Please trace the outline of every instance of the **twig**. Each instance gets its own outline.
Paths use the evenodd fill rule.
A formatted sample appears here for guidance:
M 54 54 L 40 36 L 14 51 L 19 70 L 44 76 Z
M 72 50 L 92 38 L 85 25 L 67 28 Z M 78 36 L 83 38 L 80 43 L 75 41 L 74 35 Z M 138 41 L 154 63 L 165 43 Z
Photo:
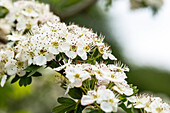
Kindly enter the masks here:
M 8 40 L 4 38 L 0 37 L 0 42 L 4 44 L 6 44 Z
M 67 8 L 66 12 L 62 13 L 64 12 L 56 14 L 57 15 L 61 16 L 59 17 L 63 19 L 69 17 L 70 17 L 86 9 L 91 6 L 97 2 L 97 0 L 86 0 L 83 2 L 77 3 L 77 4 L 72 6 L 68 8 Z

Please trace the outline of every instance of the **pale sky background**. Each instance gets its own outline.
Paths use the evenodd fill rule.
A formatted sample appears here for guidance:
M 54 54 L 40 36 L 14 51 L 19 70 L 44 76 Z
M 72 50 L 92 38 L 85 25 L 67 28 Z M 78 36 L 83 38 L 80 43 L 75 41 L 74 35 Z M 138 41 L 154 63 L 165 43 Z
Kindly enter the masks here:
M 141 66 L 153 66 L 157 68 L 164 69 L 168 70 L 170 73 L 170 0 L 164 0 L 164 4 L 162 8 L 160 10 L 157 15 L 153 16 L 151 10 L 149 9 L 141 9 L 133 11 L 131 9 L 130 11 L 129 0 L 115 0 L 115 1 L 112 5 L 108 12 L 110 20 L 114 20 L 110 24 L 114 31 L 114 36 L 116 32 L 116 34 L 117 40 L 120 44 L 123 49 L 123 53 L 125 57 L 129 60 L 134 62 L 136 65 Z

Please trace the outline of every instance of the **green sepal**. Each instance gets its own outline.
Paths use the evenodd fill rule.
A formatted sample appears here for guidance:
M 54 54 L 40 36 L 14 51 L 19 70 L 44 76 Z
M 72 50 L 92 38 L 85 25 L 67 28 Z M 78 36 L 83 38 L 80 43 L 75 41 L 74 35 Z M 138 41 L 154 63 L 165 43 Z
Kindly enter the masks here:
M 138 88 L 137 90 L 137 86 L 133 86 L 133 84 L 128 85 L 131 87 L 129 88 L 132 88 L 134 93 L 130 96 L 137 94 L 139 90 Z

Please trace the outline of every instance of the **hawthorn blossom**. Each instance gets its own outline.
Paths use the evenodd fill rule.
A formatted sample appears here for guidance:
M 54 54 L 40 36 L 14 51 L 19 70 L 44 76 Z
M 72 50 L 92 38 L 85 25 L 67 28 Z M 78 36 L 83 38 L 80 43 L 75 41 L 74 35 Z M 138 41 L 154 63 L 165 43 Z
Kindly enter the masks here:
M 91 77 L 90 76 L 89 73 L 85 70 L 83 69 L 82 65 L 78 64 L 76 65 L 68 65 L 65 70 L 66 76 L 70 82 L 71 86 L 79 87 L 82 86 L 82 82 L 87 79 Z
M 124 82 L 117 83 L 116 82 L 114 87 L 113 85 L 113 90 L 114 90 L 121 94 L 121 95 L 125 94 L 125 95 L 129 96 L 133 94 L 133 89 L 131 88 L 130 87 L 125 80 Z
M 87 95 L 83 95 L 82 100 L 81 98 L 81 103 L 82 105 L 86 105 L 91 104 L 95 102 L 99 104 L 100 104 L 101 109 L 106 112 L 113 112 L 111 111 L 115 112 L 117 111 L 118 105 L 119 100 L 116 98 L 114 94 L 111 90 L 105 88 L 107 87 L 103 86 L 99 86 L 97 90 L 98 91 L 92 90 L 87 92 Z

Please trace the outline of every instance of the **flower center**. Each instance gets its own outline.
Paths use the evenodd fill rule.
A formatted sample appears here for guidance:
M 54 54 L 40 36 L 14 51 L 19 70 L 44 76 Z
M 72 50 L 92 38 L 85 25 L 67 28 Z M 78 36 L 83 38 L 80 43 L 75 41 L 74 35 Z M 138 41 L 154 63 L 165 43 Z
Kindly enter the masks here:
M 157 107 L 156 110 L 158 113 L 161 113 L 162 112 L 162 108 L 161 107 Z
M 46 52 L 46 50 L 45 49 L 41 49 L 39 53 L 44 56 Z
M 27 24 L 26 25 L 26 29 L 31 29 L 32 25 L 29 23 Z
M 32 59 L 35 55 L 34 52 L 29 52 L 29 55 Z
M 115 78 L 115 75 L 113 74 L 111 74 L 111 78 Z
M 23 62 L 19 61 L 17 63 L 17 67 L 20 68 L 24 67 L 23 66 Z
M 113 99 L 109 99 L 108 102 L 113 104 L 114 102 L 114 100 Z
M 90 47 L 89 46 L 85 46 L 84 49 L 86 52 L 90 52 Z
M 73 76 L 76 78 L 80 78 L 80 73 L 79 75 L 78 73 Z
M 93 99 L 99 98 L 98 97 L 98 95 L 93 95 Z
M 77 50 L 77 46 L 75 45 L 71 45 L 70 49 L 72 49 L 70 50 L 76 52 Z
M 27 8 L 26 11 L 27 13 L 31 13 L 32 11 L 32 9 L 31 8 Z
M 52 42 L 52 46 L 56 48 L 60 45 L 59 44 L 58 42 Z
M 57 32 L 57 29 L 52 29 L 52 32 Z
M 102 76 L 102 74 L 98 69 L 97 74 L 99 74 L 99 76 Z

